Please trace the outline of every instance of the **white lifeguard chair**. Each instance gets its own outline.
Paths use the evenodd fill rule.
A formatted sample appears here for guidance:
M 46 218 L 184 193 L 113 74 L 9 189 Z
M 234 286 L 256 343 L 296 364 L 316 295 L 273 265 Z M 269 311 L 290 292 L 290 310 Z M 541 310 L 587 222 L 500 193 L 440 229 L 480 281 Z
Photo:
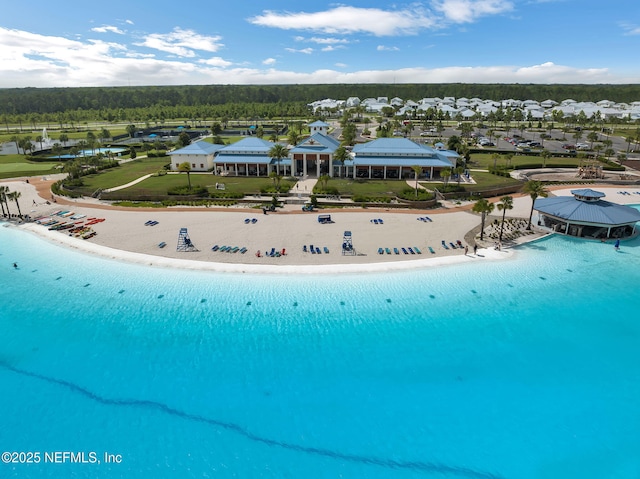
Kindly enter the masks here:
M 177 251 L 190 252 L 194 252 L 198 251 L 197 249 L 189 237 L 187 228 L 181 228 L 179 234 L 177 246 Z
M 352 235 L 351 231 L 345 231 L 343 237 L 342 251 L 342 255 L 354 255 L 356 254 L 355 250 L 353 246 Z

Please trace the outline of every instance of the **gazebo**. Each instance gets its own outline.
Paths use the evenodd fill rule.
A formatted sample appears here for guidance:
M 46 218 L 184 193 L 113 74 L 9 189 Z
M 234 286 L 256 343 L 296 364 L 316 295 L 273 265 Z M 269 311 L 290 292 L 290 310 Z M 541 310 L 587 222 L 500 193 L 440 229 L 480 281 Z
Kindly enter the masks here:
M 640 221 L 640 211 L 628 206 L 620 205 L 603 200 L 605 194 L 591 189 L 571 190 L 572 196 L 541 198 L 537 199 L 534 204 L 534 209 L 539 212 L 540 218 L 538 224 L 549 228 L 560 233 L 572 236 L 598 239 L 611 238 L 626 238 L 636 234 L 636 222 Z

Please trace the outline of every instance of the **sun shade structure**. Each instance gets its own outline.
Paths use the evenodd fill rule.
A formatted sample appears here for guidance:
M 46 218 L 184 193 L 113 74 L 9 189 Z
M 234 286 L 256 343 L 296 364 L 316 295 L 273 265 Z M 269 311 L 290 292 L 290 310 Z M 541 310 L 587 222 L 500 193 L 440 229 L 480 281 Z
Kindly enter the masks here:
M 598 239 L 611 238 L 625 238 L 636 234 L 636 222 L 640 221 L 640 212 L 633 208 L 603 200 L 604 193 L 589 189 L 571 190 L 572 196 L 540 198 L 535 201 L 534 208 L 540 215 L 539 224 L 550 228 L 558 232 L 572 236 Z

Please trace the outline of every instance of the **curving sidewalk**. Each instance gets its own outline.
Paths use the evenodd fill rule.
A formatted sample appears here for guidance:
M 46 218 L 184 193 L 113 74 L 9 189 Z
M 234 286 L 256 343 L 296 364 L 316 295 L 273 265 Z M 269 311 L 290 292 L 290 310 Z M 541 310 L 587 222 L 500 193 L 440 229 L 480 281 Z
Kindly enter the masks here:
M 117 186 L 112 188 L 108 188 L 103 190 L 105 192 L 110 192 L 119 190 L 127 188 L 143 181 L 147 179 L 152 176 L 154 175 L 152 174 L 147 174 L 128 183 L 123 185 Z

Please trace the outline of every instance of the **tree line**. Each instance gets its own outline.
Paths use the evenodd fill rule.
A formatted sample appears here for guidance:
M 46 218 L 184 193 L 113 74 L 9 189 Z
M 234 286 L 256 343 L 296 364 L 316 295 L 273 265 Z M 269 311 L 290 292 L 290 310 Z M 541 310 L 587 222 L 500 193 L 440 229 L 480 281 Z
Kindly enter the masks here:
M 634 84 L 617 85 L 551 84 L 475 84 L 471 83 L 417 84 L 333 84 L 311 85 L 236 85 L 101 87 L 55 88 L 22 88 L 0 89 L 0 115 L 53 115 L 69 112 L 94 112 L 120 120 L 124 111 L 152 108 L 158 110 L 158 115 L 164 110 L 189 107 L 202 113 L 198 116 L 249 116 L 257 111 L 263 114 L 264 105 L 271 105 L 262 116 L 297 116 L 311 102 L 325 98 L 344 99 L 351 97 L 367 98 L 385 96 L 389 98 L 397 97 L 417 101 L 425 97 L 437 97 L 474 98 L 500 100 L 507 99 L 543 101 L 549 99 L 559 101 L 570 98 L 579 101 L 595 101 L 606 100 L 629 103 L 640 100 L 640 85 Z

